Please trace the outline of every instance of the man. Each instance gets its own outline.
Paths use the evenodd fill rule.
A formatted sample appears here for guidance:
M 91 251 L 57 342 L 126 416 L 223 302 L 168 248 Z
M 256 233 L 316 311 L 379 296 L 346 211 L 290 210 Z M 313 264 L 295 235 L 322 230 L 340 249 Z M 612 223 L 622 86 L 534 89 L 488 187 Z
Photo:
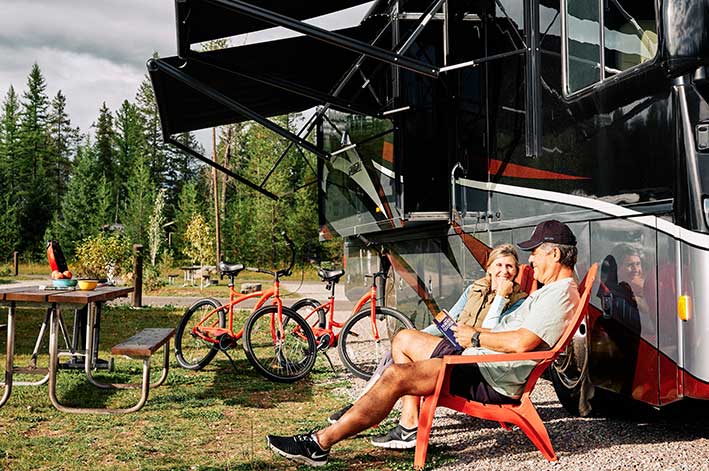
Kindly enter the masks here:
M 461 354 L 515 353 L 549 349 L 560 339 L 567 320 L 573 313 L 579 301 L 578 289 L 572 277 L 577 254 L 575 237 L 566 224 L 551 219 L 537 225 L 529 240 L 518 244 L 522 250 L 531 251 L 529 262 L 534 270 L 534 278 L 545 286 L 529 296 L 515 312 L 507 316 L 493 329 L 484 329 L 460 325 L 456 330 L 456 340 L 465 349 Z M 331 446 L 378 423 L 387 416 L 399 398 L 404 398 L 401 425 L 413 436 L 417 425 L 412 423 L 418 419 L 418 397 L 433 393 L 442 361 L 439 357 L 418 361 L 397 363 L 386 369 L 374 386 L 351 407 L 336 423 L 316 432 L 288 437 L 267 435 L 268 445 L 277 453 L 295 461 L 313 466 L 326 465 Z M 461 365 L 455 367 L 451 381 L 451 393 L 481 402 L 494 403 L 507 403 L 516 401 L 520 396 L 527 378 L 535 363 L 526 361 L 503 364 L 498 363 Z

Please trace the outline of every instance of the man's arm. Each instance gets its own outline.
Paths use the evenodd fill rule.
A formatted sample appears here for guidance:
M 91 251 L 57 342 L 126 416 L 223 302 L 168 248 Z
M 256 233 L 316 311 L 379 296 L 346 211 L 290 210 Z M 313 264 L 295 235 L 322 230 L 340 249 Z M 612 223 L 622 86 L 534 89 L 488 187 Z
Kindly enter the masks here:
M 471 336 L 476 332 L 480 332 L 480 346 L 485 348 L 503 353 L 519 353 L 532 351 L 544 341 L 541 338 L 528 329 L 522 328 L 513 331 L 499 332 L 484 331 L 469 326 L 459 325 L 454 328 L 456 339 L 463 348 L 467 348 L 472 346 Z

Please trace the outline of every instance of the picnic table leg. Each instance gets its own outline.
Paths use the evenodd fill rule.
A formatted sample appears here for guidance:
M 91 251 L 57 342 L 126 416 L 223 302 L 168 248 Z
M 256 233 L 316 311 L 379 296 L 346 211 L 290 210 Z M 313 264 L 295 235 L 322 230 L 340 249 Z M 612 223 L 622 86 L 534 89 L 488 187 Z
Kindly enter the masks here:
M 58 327 L 56 305 L 54 305 L 53 313 L 51 317 L 49 347 L 50 352 L 49 375 L 49 394 L 50 400 L 56 409 L 62 412 L 69 413 L 77 413 L 86 414 L 90 413 L 107 414 L 122 414 L 135 412 L 142 408 L 147 401 L 150 386 L 149 382 L 150 366 L 150 358 L 144 359 L 143 364 L 143 380 L 141 396 L 137 404 L 129 408 L 121 409 L 95 408 L 86 408 L 66 406 L 60 403 L 56 395 L 56 384 L 58 369 Z M 85 362 L 85 368 L 90 381 L 94 383 L 90 375 L 91 354 L 93 347 L 93 338 L 87 339 L 87 354 Z M 87 337 L 93 337 L 93 328 L 95 311 L 89 306 L 87 324 Z
M 88 380 L 93 386 L 103 389 L 134 389 L 143 388 L 147 379 L 143 378 L 143 383 L 102 383 L 97 381 L 93 376 L 93 360 L 89 361 L 85 361 L 85 373 Z M 94 329 L 95 322 L 97 318 L 97 314 L 101 312 L 101 303 L 96 303 L 96 305 L 91 305 L 88 310 L 87 321 L 87 351 L 93 351 L 94 339 L 99 333 L 98 329 Z M 164 347 L 164 357 L 162 374 L 156 382 L 147 386 L 155 388 L 163 384 L 168 376 L 168 371 L 170 348 L 169 349 L 170 342 L 168 341 Z M 150 369 L 149 358 L 144 361 L 144 376 L 147 368 L 148 375 Z M 147 390 L 145 393 L 147 398 Z M 148 377 L 147 382 L 150 382 Z
M 14 319 L 15 311 L 15 303 L 12 301 L 8 310 L 7 332 L 6 355 L 6 366 L 4 386 L 4 392 L 2 398 L 0 398 L 0 408 L 8 401 L 12 391 L 13 370 L 14 368 L 13 362 L 14 354 L 15 321 Z

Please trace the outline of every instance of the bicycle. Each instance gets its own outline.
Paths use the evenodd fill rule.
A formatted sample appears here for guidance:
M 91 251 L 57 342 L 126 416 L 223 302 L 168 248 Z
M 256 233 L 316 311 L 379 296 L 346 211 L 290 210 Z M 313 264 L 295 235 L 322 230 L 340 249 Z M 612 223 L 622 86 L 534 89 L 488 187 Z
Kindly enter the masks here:
M 238 340 L 249 339 L 249 347 L 243 346 L 248 360 L 260 374 L 271 380 L 281 382 L 294 382 L 306 376 L 313 367 L 317 355 L 316 341 L 306 322 L 298 313 L 283 305 L 280 295 L 280 277 L 291 275 L 295 260 L 295 251 L 293 243 L 286 235 L 282 234 L 291 253 L 291 262 L 287 268 L 273 271 L 220 261 L 219 268 L 221 275 L 229 277 L 229 304 L 223 305 L 213 297 L 200 299 L 187 309 L 177 328 L 175 336 L 175 356 L 180 367 L 197 371 L 209 364 L 220 350 L 235 365 L 226 351 L 236 345 Z M 273 277 L 273 286 L 269 290 L 242 294 L 234 290 L 234 280 L 242 270 L 268 274 Z M 259 298 L 244 326 L 238 332 L 234 332 L 234 311 L 236 306 L 249 299 Z M 270 299 L 271 305 L 265 305 Z
M 380 271 L 364 276 L 373 278 L 370 290 L 358 300 L 347 320 L 341 323 L 334 320 L 335 304 L 335 286 L 344 274 L 344 270 L 328 270 L 318 267 L 317 272 L 322 281 L 327 283 L 326 289 L 330 291 L 327 301 L 323 304 L 311 298 L 303 298 L 290 307 L 302 316 L 311 328 L 317 340 L 318 350 L 323 351 L 337 345 L 339 358 L 347 369 L 360 378 L 369 379 L 384 355 L 391 350 L 391 339 L 401 330 L 406 328 L 413 329 L 414 325 L 410 319 L 401 312 L 377 304 L 377 279 L 385 283 L 391 264 L 384 250 L 377 247 L 366 239 L 360 236 L 365 245 L 374 249 L 378 254 L 380 261 Z M 341 329 L 337 334 L 334 328 Z

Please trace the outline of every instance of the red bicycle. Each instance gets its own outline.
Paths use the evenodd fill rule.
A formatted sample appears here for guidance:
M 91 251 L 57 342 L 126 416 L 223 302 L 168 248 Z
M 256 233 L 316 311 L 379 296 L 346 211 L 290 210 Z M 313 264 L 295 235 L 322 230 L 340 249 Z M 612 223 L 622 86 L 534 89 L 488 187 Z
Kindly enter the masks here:
M 291 275 L 295 260 L 294 244 L 283 234 L 286 243 L 291 251 L 291 262 L 287 268 L 274 271 L 223 262 L 219 264 L 220 273 L 229 277 L 229 303 L 223 306 L 218 300 L 211 298 L 200 299 L 187 309 L 177 328 L 175 336 L 175 354 L 178 364 L 184 368 L 198 371 L 208 365 L 220 350 L 231 360 L 227 352 L 241 339 L 247 358 L 256 370 L 268 379 L 281 382 L 294 382 L 306 376 L 314 365 L 317 353 L 316 340 L 307 323 L 298 313 L 283 305 L 280 296 L 280 277 Z M 271 289 L 241 295 L 234 288 L 234 279 L 243 270 L 273 275 L 273 285 Z M 241 302 L 258 297 L 256 304 L 241 330 L 234 332 L 234 310 Z
M 385 283 L 391 264 L 384 250 L 377 247 L 367 240 L 360 236 L 366 246 L 374 249 L 379 256 L 380 268 L 378 272 L 365 276 L 373 278 L 370 290 L 357 301 L 348 319 L 344 322 L 335 321 L 335 286 L 344 274 L 344 270 L 328 270 L 318 267 L 317 272 L 329 292 L 328 300 L 323 304 L 312 298 L 303 298 L 290 307 L 302 316 L 311 328 L 317 340 L 318 350 L 324 351 L 337 345 L 339 358 L 347 369 L 357 376 L 366 379 L 370 378 L 383 356 L 391 350 L 391 339 L 402 329 L 413 329 L 414 325 L 408 317 L 397 310 L 378 305 L 377 290 L 377 281 L 381 280 L 382 285 Z M 341 329 L 338 333 L 333 329 Z

